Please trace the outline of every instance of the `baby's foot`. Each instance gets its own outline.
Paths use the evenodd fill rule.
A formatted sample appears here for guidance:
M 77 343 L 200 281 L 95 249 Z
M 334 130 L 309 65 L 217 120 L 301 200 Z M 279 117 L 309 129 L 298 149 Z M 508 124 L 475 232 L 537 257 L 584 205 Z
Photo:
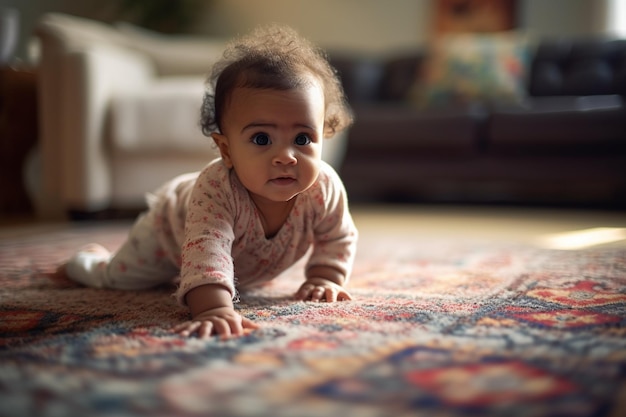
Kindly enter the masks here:
M 89 244 L 88 244 L 83 247 L 78 251 L 79 253 L 84 252 L 109 256 L 110 252 L 104 247 L 103 246 L 96 243 L 91 243 Z
M 109 251 L 101 245 L 95 243 L 91 243 L 81 248 L 78 252 L 77 255 L 82 252 L 90 253 L 95 254 L 100 254 L 103 256 L 109 256 Z M 67 264 L 70 262 L 68 261 L 58 266 L 54 274 L 54 277 L 59 278 L 69 278 L 67 271 Z
M 60 266 L 58 272 L 62 273 L 67 277 L 77 282 L 87 286 L 99 288 L 104 287 L 103 278 L 103 273 L 102 269 L 106 268 L 110 259 L 110 252 L 105 248 L 98 244 L 93 243 L 83 247 L 66 263 Z

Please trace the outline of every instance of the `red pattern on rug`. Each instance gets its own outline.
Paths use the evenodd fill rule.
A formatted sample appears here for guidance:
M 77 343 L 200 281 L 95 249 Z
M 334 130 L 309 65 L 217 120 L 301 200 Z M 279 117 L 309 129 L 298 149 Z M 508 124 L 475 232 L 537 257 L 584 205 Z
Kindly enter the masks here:
M 202 416 L 308 416 L 331 415 L 387 416 L 431 415 L 452 416 L 482 415 L 565 416 L 626 415 L 626 251 L 622 249 L 591 249 L 579 251 L 544 250 L 519 244 L 481 241 L 363 236 L 350 288 L 356 300 L 334 304 L 297 302 L 290 297 L 303 279 L 300 263 L 269 285 L 242 295 L 239 311 L 263 327 L 235 341 L 186 339 L 166 331 L 188 315 L 172 298 L 173 286 L 140 292 L 88 289 L 54 276 L 55 267 L 81 245 L 95 240 L 114 250 L 124 239 L 128 224 L 95 224 L 0 241 L 0 416 Z

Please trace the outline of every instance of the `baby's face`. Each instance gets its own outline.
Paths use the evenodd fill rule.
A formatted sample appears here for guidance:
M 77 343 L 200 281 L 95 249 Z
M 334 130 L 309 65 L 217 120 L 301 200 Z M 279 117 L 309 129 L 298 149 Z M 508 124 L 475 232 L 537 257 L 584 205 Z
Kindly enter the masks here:
M 234 169 L 239 179 L 248 190 L 255 202 L 286 202 L 307 189 L 315 182 L 318 176 L 321 158 L 325 109 L 323 91 L 316 81 L 309 86 L 285 91 L 267 89 L 237 88 L 233 91 L 223 119 L 223 133 L 212 135 L 217 143 L 227 166 Z

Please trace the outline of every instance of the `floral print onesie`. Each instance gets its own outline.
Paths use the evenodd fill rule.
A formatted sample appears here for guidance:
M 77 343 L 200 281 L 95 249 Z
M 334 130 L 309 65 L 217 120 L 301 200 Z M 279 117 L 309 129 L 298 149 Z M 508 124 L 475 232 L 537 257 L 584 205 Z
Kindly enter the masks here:
M 344 186 L 335 171 L 322 161 L 318 179 L 310 188 L 297 196 L 296 201 L 285 223 L 275 236 L 266 238 L 258 212 L 250 196 L 233 171 L 226 167 L 218 158 L 200 172 L 177 177 L 149 196 L 149 211 L 141 216 L 131 230 L 127 242 L 111 258 L 88 262 L 89 258 L 74 257 L 68 264 L 68 276 L 92 286 L 132 289 L 145 288 L 174 280 L 180 272 L 180 281 L 175 296 L 181 304 L 185 304 L 185 296 L 192 289 L 205 284 L 221 284 L 231 292 L 233 299 L 237 299 L 237 289 L 243 289 L 269 281 L 300 259 L 312 248 L 306 268 L 323 265 L 335 268 L 349 278 L 356 249 L 357 231 L 349 212 Z M 88 280 L 75 275 L 91 274 Z

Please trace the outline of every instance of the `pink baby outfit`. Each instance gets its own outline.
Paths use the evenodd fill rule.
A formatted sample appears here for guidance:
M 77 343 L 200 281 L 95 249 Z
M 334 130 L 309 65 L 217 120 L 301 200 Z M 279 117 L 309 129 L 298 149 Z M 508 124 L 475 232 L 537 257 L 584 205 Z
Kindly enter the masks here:
M 256 207 L 235 173 L 224 165 L 221 159 L 216 159 L 199 173 L 183 175 L 167 183 L 149 197 L 149 212 L 139 218 L 131 230 L 127 241 L 116 254 L 106 259 L 94 259 L 79 253 L 67 264 L 68 275 L 77 281 L 93 286 L 132 289 L 145 288 L 173 280 L 180 270 L 180 282 L 176 295 L 181 304 L 185 304 L 185 296 L 192 289 L 205 284 L 220 284 L 227 288 L 236 300 L 237 290 L 267 282 L 302 258 L 312 246 L 312 252 L 305 268 L 322 265 L 333 267 L 349 277 L 356 250 L 357 232 L 348 209 L 344 186 L 335 171 L 322 161 L 318 179 L 310 188 L 296 197 L 295 203 L 284 225 L 271 239 L 266 238 Z

